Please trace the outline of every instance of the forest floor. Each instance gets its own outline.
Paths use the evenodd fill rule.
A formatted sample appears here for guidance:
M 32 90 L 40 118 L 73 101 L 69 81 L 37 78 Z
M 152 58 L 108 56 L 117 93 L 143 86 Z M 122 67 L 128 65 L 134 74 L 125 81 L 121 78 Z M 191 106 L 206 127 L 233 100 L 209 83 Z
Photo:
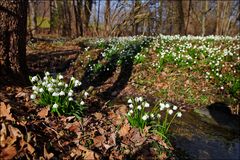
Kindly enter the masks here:
M 29 97 L 32 92 L 31 86 L 27 87 L 19 87 L 9 82 L 1 76 L 0 94 L 1 110 L 0 119 L 1 123 L 0 132 L 1 148 L 0 159 L 42 159 L 70 159 L 74 158 L 97 159 L 149 159 L 151 156 L 159 159 L 175 158 L 180 156 L 174 149 L 174 141 L 172 146 L 164 142 L 161 137 L 147 132 L 148 128 L 141 132 L 138 129 L 131 127 L 125 116 L 128 112 L 127 99 L 132 97 L 141 96 L 153 104 L 160 98 L 165 101 L 178 106 L 184 112 L 192 109 L 198 107 L 206 106 L 219 101 L 229 103 L 233 112 L 238 115 L 239 100 L 206 81 L 198 71 L 193 71 L 188 68 L 183 68 L 177 69 L 175 65 L 170 64 L 158 73 L 148 64 L 156 57 L 150 52 L 145 61 L 137 64 L 131 63 L 116 67 L 114 71 L 97 80 L 89 82 L 85 87 L 93 86 L 88 102 L 89 107 L 81 120 L 77 120 L 74 116 L 56 116 L 49 112 L 49 108 L 36 105 Z M 102 49 L 96 48 L 91 48 L 87 51 L 80 47 L 78 43 L 59 41 L 54 42 L 45 42 L 29 43 L 27 50 L 27 61 L 31 75 L 42 74 L 46 71 L 53 73 L 61 73 L 66 80 L 73 76 L 81 78 L 88 63 L 87 57 L 96 58 L 102 51 Z M 226 61 L 225 65 L 229 65 Z

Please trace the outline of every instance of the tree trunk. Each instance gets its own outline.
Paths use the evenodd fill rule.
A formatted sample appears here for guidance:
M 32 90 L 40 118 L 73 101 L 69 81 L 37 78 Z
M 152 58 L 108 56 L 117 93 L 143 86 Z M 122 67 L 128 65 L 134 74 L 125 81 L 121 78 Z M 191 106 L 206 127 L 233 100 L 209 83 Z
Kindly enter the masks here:
M 28 1 L 24 0 L 13 1 L 5 0 L 0 0 L 0 22 L 1 20 L 0 27 L 0 68 L 1 76 L 3 75 L 12 78 L 16 81 L 23 83 L 28 83 L 28 75 L 26 61 L 26 46 L 27 24 L 27 15 Z
M 70 37 L 71 35 L 71 14 L 69 8 L 68 2 L 67 0 L 63 0 L 62 10 L 63 12 L 63 23 L 62 34 L 63 36 L 67 36 Z
M 77 36 L 83 36 L 83 32 L 82 21 L 81 15 L 82 17 L 82 0 L 73 0 L 74 9 L 75 17 L 76 25 L 75 23 L 76 27 L 76 32 Z
M 176 0 L 177 5 L 177 9 L 178 17 L 177 15 L 178 19 L 178 33 L 182 35 L 183 33 L 184 35 L 184 14 L 183 9 L 182 0 L 178 0 L 177 2 Z
M 56 15 L 55 6 L 56 8 L 54 1 L 55 0 L 50 0 L 50 33 L 54 33 L 55 27 L 56 22 L 55 21 Z
M 187 35 L 189 22 L 190 18 L 191 6 L 192 0 L 189 0 L 188 5 L 187 19 L 185 31 L 185 35 Z
M 36 8 L 36 4 L 35 0 L 29 0 L 29 12 L 30 22 L 29 21 L 30 28 L 30 33 L 31 37 L 34 35 L 37 28 L 37 21 Z
M 159 4 L 158 13 L 159 17 L 158 28 L 158 32 L 161 33 L 162 33 L 162 19 L 163 5 L 163 1 L 161 0 L 159 0 Z
M 85 0 L 84 7 L 84 15 L 85 15 L 84 19 L 85 31 L 88 31 L 89 27 L 90 15 L 91 17 L 92 3 L 94 1 L 90 0 Z
M 105 26 L 104 25 L 105 29 L 106 36 L 109 32 L 109 27 L 110 13 L 110 0 L 106 0 L 105 3 L 105 10 L 104 14 Z
M 208 12 L 208 1 L 202 1 L 202 11 L 203 9 L 202 18 L 202 35 L 203 37 L 206 33 L 205 34 L 206 30 L 206 16 Z

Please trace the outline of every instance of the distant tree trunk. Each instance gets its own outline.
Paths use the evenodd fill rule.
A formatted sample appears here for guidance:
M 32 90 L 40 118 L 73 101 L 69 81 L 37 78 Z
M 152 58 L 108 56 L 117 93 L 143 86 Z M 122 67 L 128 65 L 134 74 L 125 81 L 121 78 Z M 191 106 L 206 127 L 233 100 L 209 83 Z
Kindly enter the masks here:
M 131 32 L 135 34 L 133 35 L 138 35 L 139 21 L 138 23 L 137 17 L 136 17 L 140 9 L 141 5 L 141 1 L 139 0 L 134 0 L 133 9 L 133 18 L 132 16 L 133 20 L 133 26 L 132 30 L 134 30 Z
M 73 0 L 73 3 L 75 16 L 76 25 L 75 23 L 76 27 L 76 35 L 79 36 L 83 36 L 83 31 L 82 20 L 81 16 L 82 18 L 82 0 Z
M 221 10 L 222 6 L 221 8 L 222 2 L 221 1 L 217 1 L 217 11 L 216 9 L 217 15 L 216 27 L 215 34 L 218 35 L 219 35 L 220 30 L 221 16 Z
M 36 9 L 37 9 L 36 5 L 36 1 L 34 0 L 29 0 L 29 14 L 30 22 L 29 20 L 30 29 L 29 27 L 30 31 L 30 36 L 32 37 L 35 33 L 35 32 L 37 29 L 37 20 Z
M 107 35 L 109 31 L 109 27 L 110 13 L 110 0 L 106 0 L 105 3 L 105 8 L 104 17 L 105 23 L 104 28 L 105 26 L 105 31 L 106 35 Z
M 203 9 L 202 18 L 202 35 L 203 37 L 206 33 L 205 34 L 206 30 L 206 17 L 208 10 L 208 1 L 202 1 L 202 11 Z
M 63 12 L 63 23 L 62 34 L 63 36 L 67 36 L 70 37 L 71 35 L 71 15 L 69 7 L 68 2 L 67 0 L 63 0 L 62 10 Z
M 0 27 L 0 72 L 1 76 L 6 76 L 22 83 L 28 82 L 28 75 L 26 61 L 26 46 L 27 24 L 27 15 L 28 1 L 24 0 L 13 1 L 5 0 L 0 0 L 0 22 L 1 20 Z
M 178 23 L 178 33 L 180 34 L 184 34 L 184 14 L 183 9 L 182 0 L 178 0 L 177 2 L 176 0 L 177 6 L 177 13 L 178 17 L 177 15 Z
M 55 25 L 56 21 L 55 23 L 56 16 L 56 12 L 55 7 L 56 9 L 55 2 L 54 0 L 50 0 L 50 4 L 49 2 L 50 6 L 50 33 L 53 33 L 55 29 Z
M 163 1 L 161 0 L 159 0 L 159 7 L 158 11 L 159 17 L 159 24 L 158 22 L 159 33 L 162 33 L 162 19 L 163 5 Z
M 92 2 L 94 1 L 90 0 L 85 0 L 84 7 L 84 15 L 85 15 L 84 19 L 85 31 L 88 31 L 89 29 L 89 23 L 91 14 L 92 6 Z
M 189 0 L 188 5 L 187 19 L 185 30 L 185 36 L 187 34 L 189 22 L 190 18 L 191 6 L 192 0 Z
M 98 34 L 99 32 L 99 26 L 100 12 L 100 0 L 98 0 L 98 7 L 97 11 L 98 9 L 97 14 L 97 21 L 96 28 Z

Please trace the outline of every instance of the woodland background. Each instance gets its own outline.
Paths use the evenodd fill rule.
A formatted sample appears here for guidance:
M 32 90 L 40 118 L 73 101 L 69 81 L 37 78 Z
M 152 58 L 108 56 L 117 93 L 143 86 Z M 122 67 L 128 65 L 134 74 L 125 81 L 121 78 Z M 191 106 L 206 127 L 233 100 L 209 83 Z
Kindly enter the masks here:
M 88 36 L 122 36 L 145 35 L 151 35 L 166 34 L 171 35 L 178 34 L 185 35 L 189 34 L 194 35 L 235 35 L 238 33 L 240 24 L 240 8 L 239 1 L 230 1 L 212 0 L 208 1 L 186 0 L 169 1 L 165 0 L 83 0 L 46 0 L 42 1 L 34 0 L 29 0 L 28 25 L 28 29 L 32 35 L 41 33 L 50 33 L 59 36 L 69 37 Z

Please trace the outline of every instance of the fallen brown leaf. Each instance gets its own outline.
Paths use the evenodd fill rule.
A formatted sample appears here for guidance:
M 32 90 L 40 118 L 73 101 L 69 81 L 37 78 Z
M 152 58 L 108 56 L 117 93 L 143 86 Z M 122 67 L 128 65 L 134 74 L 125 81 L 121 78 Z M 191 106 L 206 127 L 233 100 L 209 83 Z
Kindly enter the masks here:
M 27 93 L 23 92 L 20 92 L 15 96 L 16 98 L 21 97 L 27 97 Z
M 6 158 L 6 160 L 11 159 L 15 158 L 14 157 L 17 153 L 17 151 L 15 147 L 13 146 L 9 146 L 6 148 L 2 149 L 2 151 L 0 153 L 0 159 L 1 159 L 5 160 Z
M 11 113 L 10 112 L 11 106 L 9 104 L 7 105 L 3 102 L 1 102 L 0 107 L 0 117 L 6 117 L 6 119 L 11 121 L 15 121 L 15 119 L 13 118 Z
M 125 105 L 121 105 L 117 106 L 118 109 L 116 111 L 117 114 L 124 115 L 127 113 L 128 109 L 129 108 Z
M 10 131 L 10 135 L 7 139 L 7 143 L 9 146 L 13 144 L 17 139 L 18 138 L 23 137 L 22 133 L 19 131 L 20 130 L 10 125 L 8 125 L 8 128 L 7 126 L 9 133 Z
M 2 123 L 2 127 L 0 133 L 0 145 L 1 147 L 5 147 L 7 142 L 6 141 L 7 132 L 6 127 L 4 123 Z
M 120 115 L 119 114 L 115 114 L 113 111 L 109 111 L 111 112 L 108 112 L 108 117 L 112 122 L 115 126 L 118 125 L 122 124 L 122 119 Z
M 44 145 L 44 158 L 48 159 L 48 160 L 52 158 L 54 155 L 53 153 L 48 153 L 46 149 L 45 144 Z
M 121 128 L 118 133 L 119 133 L 120 137 L 122 137 L 128 134 L 128 133 L 130 129 L 130 125 L 128 124 L 124 124 Z
M 41 117 L 39 118 L 44 118 L 48 115 L 49 109 L 49 107 L 47 107 L 42 109 L 40 110 L 42 111 L 38 112 L 37 116 Z
M 94 141 L 94 145 L 97 147 L 100 147 L 105 140 L 106 140 L 105 136 L 97 136 L 92 140 Z
M 98 112 L 97 111 L 94 115 L 98 121 L 99 120 L 102 119 L 102 114 Z
M 84 158 L 85 159 L 92 159 L 90 160 L 95 159 L 100 159 L 99 156 L 99 155 L 92 151 L 81 145 L 80 145 L 77 147 L 81 150 L 86 152 Z

